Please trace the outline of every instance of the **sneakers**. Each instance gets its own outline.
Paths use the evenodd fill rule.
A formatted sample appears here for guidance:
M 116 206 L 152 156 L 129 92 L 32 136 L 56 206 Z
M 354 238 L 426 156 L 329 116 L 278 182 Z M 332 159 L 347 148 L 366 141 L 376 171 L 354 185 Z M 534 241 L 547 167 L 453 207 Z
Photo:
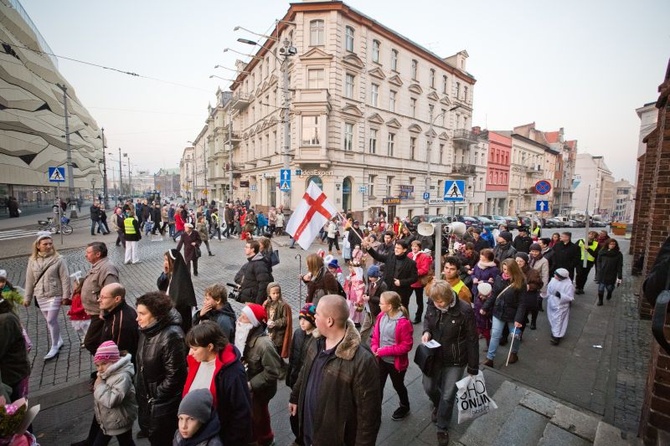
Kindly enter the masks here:
M 517 362 L 518 360 L 518 356 L 517 354 L 512 352 L 510 355 L 509 360 L 509 364 L 512 364 Z
M 46 356 L 45 354 L 44 361 L 49 360 L 55 357 L 59 354 L 59 350 L 61 349 L 64 343 L 62 339 L 63 338 L 60 338 L 56 345 L 53 345 L 47 354 Z
M 449 442 L 449 436 L 448 432 L 443 432 L 439 431 L 438 433 L 437 431 L 437 441 L 439 446 L 448 446 Z
M 406 406 L 401 406 L 399 407 L 394 412 L 391 418 L 396 421 L 403 419 L 408 416 L 410 412 L 410 408 Z

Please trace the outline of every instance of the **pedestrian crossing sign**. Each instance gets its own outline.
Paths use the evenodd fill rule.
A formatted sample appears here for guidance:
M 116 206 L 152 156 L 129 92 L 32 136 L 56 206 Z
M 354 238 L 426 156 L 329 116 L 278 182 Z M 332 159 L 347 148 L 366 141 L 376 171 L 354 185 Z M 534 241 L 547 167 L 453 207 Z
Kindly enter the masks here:
M 446 180 L 445 183 L 444 193 L 443 200 L 449 202 L 464 201 L 465 199 L 464 193 L 465 187 L 465 180 Z
M 50 182 L 65 182 L 65 168 L 63 167 L 49 167 L 48 170 L 48 177 Z

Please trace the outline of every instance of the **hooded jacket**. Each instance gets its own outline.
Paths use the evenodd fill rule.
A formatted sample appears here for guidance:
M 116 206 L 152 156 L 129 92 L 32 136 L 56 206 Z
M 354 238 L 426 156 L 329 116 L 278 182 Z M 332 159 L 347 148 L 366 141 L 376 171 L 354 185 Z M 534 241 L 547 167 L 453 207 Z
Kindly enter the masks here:
M 328 360 L 323 369 L 317 400 L 317 407 L 313 415 L 313 445 L 342 445 L 371 446 L 375 445 L 381 421 L 381 393 L 379 381 L 379 372 L 375 358 L 369 350 L 361 345 L 361 338 L 352 321 L 347 319 L 344 338 L 337 346 L 334 353 Z M 302 439 L 304 417 L 303 412 L 306 386 L 316 356 L 324 349 L 325 340 L 316 329 L 313 333 L 315 341 L 310 344 L 297 382 L 294 386 L 290 398 L 290 402 L 298 405 L 298 412 L 300 435 Z
M 433 339 L 441 344 L 438 353 L 436 362 L 443 367 L 456 366 L 460 367 L 467 366 L 467 372 L 472 375 L 478 375 L 479 353 L 479 337 L 477 332 L 473 308 L 469 303 L 455 297 L 446 311 L 439 310 L 429 298 L 423 326 L 423 333 L 429 333 Z M 437 372 L 438 368 L 434 368 L 432 372 Z
M 239 270 L 235 277 L 235 283 L 240 284 L 239 298 L 240 302 L 248 302 L 261 304 L 267 299 L 267 285 L 274 280 L 261 252 L 260 252 L 249 258 L 247 263 Z
M 94 409 L 96 417 L 104 434 L 110 436 L 115 436 L 131 430 L 138 413 L 138 407 L 133 383 L 134 369 L 131 359 L 131 355 L 127 354 L 109 366 L 106 371 L 98 375 L 102 379 L 96 382 L 94 390 Z
M 377 317 L 373 331 L 371 341 L 371 349 L 378 357 L 389 356 L 394 356 L 394 368 L 400 372 L 407 370 L 409 366 L 408 353 L 412 350 L 413 344 L 413 330 L 412 323 L 406 317 L 402 316 L 398 319 L 395 329 L 395 345 L 380 347 L 380 325 L 381 321 L 386 314 L 381 312 Z
M 395 291 L 400 295 L 403 301 L 408 300 L 414 290 L 410 286 L 418 280 L 418 270 L 415 262 L 407 256 L 409 250 L 397 257 L 392 250 L 388 255 L 384 256 L 372 249 L 367 251 L 373 258 L 385 264 L 384 279 L 389 291 Z M 397 287 L 393 281 L 398 278 L 401 284 Z
M 167 426 L 173 426 L 181 399 L 181 395 L 187 374 L 186 356 L 187 352 L 184 334 L 181 328 L 181 317 L 174 308 L 165 318 L 148 327 L 141 329 L 136 363 L 138 372 L 136 383 L 139 411 L 139 426 L 149 436 L 154 432 Z
M 215 358 L 215 367 L 213 380 L 209 389 L 213 396 L 214 404 L 218 414 L 218 424 L 220 428 L 220 437 L 224 445 L 245 445 L 252 441 L 251 398 L 247 383 L 247 378 L 244 367 L 241 362 L 241 354 L 232 344 L 228 344 Z M 183 397 L 188 393 L 200 366 L 199 362 L 190 355 L 187 357 L 188 367 L 188 373 L 183 392 Z
M 204 316 L 200 316 L 200 311 L 196 311 L 193 317 L 193 321 L 192 325 L 194 326 L 205 320 L 216 322 L 220 326 L 230 341 L 234 341 L 235 337 L 236 315 L 232 307 L 229 302 L 226 302 L 221 309 L 214 308 L 207 312 Z

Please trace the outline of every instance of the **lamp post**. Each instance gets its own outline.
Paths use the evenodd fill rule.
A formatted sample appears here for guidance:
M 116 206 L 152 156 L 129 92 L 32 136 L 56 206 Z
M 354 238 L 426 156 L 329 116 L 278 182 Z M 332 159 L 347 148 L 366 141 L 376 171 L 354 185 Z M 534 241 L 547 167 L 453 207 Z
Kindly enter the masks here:
M 102 149 L 103 161 L 103 193 L 104 207 L 108 209 L 108 184 L 106 158 L 106 153 L 105 149 L 106 149 L 104 133 L 104 128 L 101 128 Z
M 76 205 L 74 198 L 75 193 L 74 190 L 74 184 L 72 160 L 72 154 L 70 141 L 69 122 L 67 103 L 67 86 L 60 84 L 56 84 L 63 92 L 63 100 L 65 124 L 65 129 L 67 165 L 68 189 L 69 200 L 71 204 L 71 213 L 70 218 L 77 218 Z
M 282 91 L 283 100 L 282 101 L 282 114 L 283 130 L 284 134 L 282 156 L 283 154 L 283 170 L 290 170 L 290 158 L 289 154 L 290 146 L 290 100 L 291 102 L 289 87 L 289 57 L 297 54 L 297 50 L 288 39 L 284 39 L 278 52 L 283 56 L 281 60 L 273 51 L 267 51 L 280 62 L 280 68 L 283 80 Z M 284 209 L 290 209 L 290 191 L 285 189 L 282 193 L 282 202 Z M 237 38 L 238 42 L 251 45 L 264 47 L 251 39 Z M 276 42 L 278 38 L 256 34 L 252 33 Z M 235 30 L 244 28 L 236 26 Z M 255 58 L 258 56 L 251 56 Z
M 121 148 L 118 149 L 119 153 L 119 195 L 122 196 L 123 194 L 123 189 L 122 185 L 123 181 L 122 168 L 122 155 Z M 117 201 L 119 198 L 117 195 Z
M 92 194 L 92 198 L 94 203 L 96 199 L 95 188 L 96 179 L 95 178 L 91 178 Z
M 133 197 L 133 190 L 132 179 L 131 174 L 132 176 L 131 167 L 131 162 L 128 153 L 124 153 L 123 156 L 127 158 L 128 174 L 129 196 L 130 194 L 131 200 Z

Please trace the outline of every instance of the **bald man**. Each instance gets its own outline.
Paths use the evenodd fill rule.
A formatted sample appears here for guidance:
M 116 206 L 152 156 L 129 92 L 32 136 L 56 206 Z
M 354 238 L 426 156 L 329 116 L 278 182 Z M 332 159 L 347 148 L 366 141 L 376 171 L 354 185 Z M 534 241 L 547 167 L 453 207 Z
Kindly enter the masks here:
M 98 300 L 103 324 L 100 343 L 110 340 L 116 343 L 121 351 L 126 351 L 132 355 L 131 359 L 135 364 L 135 358 L 137 350 L 139 335 L 138 325 L 136 320 L 137 316 L 136 311 L 125 301 L 126 289 L 121 283 L 111 283 L 103 287 L 100 291 Z
M 292 415 L 298 415 L 300 435 L 306 445 L 316 444 L 375 445 L 381 421 L 381 393 L 377 363 L 372 353 L 361 345 L 361 338 L 349 316 L 349 311 L 345 299 L 338 295 L 325 295 L 320 299 L 316 309 L 315 319 L 319 334 L 307 350 L 303 366 L 290 398 L 289 410 Z

